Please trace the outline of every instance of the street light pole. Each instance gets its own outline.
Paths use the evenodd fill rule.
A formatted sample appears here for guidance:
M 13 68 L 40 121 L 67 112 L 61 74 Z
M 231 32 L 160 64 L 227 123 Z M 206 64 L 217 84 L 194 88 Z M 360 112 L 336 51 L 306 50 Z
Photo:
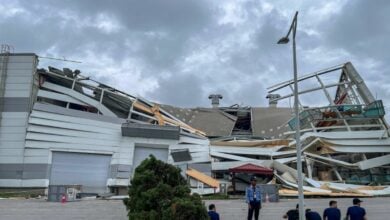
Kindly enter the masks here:
M 296 133 L 295 133 L 297 156 L 297 161 L 298 183 L 298 187 L 299 209 L 299 220 L 305 220 L 304 205 L 303 183 L 302 166 L 301 152 L 300 133 L 299 107 L 298 94 L 298 85 L 296 53 L 296 41 L 295 39 L 297 26 L 298 10 L 295 15 L 289 30 L 286 36 L 282 38 L 278 41 L 278 44 L 287 44 L 289 41 L 289 36 L 292 30 L 293 44 L 293 56 L 294 78 L 294 99 L 295 123 L 295 127 Z

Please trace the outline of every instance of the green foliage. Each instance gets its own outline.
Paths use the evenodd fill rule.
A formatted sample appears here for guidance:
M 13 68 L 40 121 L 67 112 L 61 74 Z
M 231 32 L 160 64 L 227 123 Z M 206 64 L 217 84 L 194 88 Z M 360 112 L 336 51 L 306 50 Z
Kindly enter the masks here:
M 226 200 L 230 199 L 229 195 L 225 194 L 212 194 L 210 195 L 206 195 L 202 196 L 202 199 L 205 200 Z
M 151 156 L 143 161 L 136 169 L 128 192 L 130 198 L 123 200 L 126 206 L 128 211 L 129 220 L 199 220 L 208 219 L 207 211 L 199 195 L 190 195 L 190 190 L 185 180 L 180 173 L 180 169 L 156 159 L 152 154 Z

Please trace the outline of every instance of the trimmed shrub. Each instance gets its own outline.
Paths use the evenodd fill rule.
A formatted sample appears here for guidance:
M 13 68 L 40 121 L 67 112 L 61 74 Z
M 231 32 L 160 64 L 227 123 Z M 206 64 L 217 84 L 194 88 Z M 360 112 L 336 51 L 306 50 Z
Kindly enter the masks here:
M 179 168 L 156 159 L 152 154 L 150 157 L 144 160 L 136 169 L 128 191 L 129 198 L 124 200 L 124 204 L 126 205 L 128 212 L 129 220 L 204 220 L 208 219 L 207 211 L 199 195 L 195 194 L 191 196 L 190 189 L 180 172 Z

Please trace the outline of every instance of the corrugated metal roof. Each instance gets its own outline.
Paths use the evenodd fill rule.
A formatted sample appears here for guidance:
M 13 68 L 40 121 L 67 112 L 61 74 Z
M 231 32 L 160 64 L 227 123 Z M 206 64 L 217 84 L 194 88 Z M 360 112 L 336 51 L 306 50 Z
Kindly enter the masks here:
M 174 116 L 193 127 L 200 130 L 204 131 L 208 137 L 217 137 L 230 136 L 237 120 L 236 116 L 227 113 L 220 109 L 208 108 L 180 108 L 167 105 L 161 105 L 161 107 Z M 292 109 L 288 108 L 270 107 L 251 107 L 251 121 L 252 135 L 254 136 L 272 138 L 281 138 L 283 133 L 289 130 L 287 123 L 292 116 Z
M 184 122 L 195 128 L 205 132 L 208 137 L 230 136 L 236 121 L 237 117 L 226 113 L 218 109 L 208 108 L 198 108 L 188 109 L 175 107 L 167 105 L 161 105 L 161 107 L 174 116 Z
M 208 185 L 213 187 L 218 188 L 220 183 L 219 182 L 219 181 L 203 173 L 191 168 L 189 168 L 186 172 L 187 175 L 190 176 L 195 179 Z
M 281 138 L 283 133 L 289 130 L 289 127 L 287 126 L 287 122 L 292 116 L 292 109 L 288 108 L 261 107 L 251 107 L 252 119 L 252 135 L 257 136 L 266 137 L 275 139 L 276 138 Z

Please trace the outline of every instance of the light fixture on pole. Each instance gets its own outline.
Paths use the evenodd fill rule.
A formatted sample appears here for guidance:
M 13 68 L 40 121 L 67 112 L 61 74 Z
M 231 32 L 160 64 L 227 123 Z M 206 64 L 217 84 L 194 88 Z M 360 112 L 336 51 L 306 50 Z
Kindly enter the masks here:
M 297 10 L 293 19 L 292 23 L 286 36 L 281 38 L 277 43 L 280 44 L 286 44 L 290 41 L 289 38 L 290 33 L 292 32 L 293 50 L 293 55 L 294 77 L 294 99 L 295 121 L 295 125 L 296 135 L 295 135 L 297 155 L 297 161 L 298 183 L 298 187 L 299 209 L 299 220 L 305 220 L 304 205 L 303 183 L 302 166 L 301 152 L 300 135 L 300 123 L 299 118 L 298 85 L 297 72 L 296 49 L 296 43 L 295 39 L 297 26 L 298 12 Z

